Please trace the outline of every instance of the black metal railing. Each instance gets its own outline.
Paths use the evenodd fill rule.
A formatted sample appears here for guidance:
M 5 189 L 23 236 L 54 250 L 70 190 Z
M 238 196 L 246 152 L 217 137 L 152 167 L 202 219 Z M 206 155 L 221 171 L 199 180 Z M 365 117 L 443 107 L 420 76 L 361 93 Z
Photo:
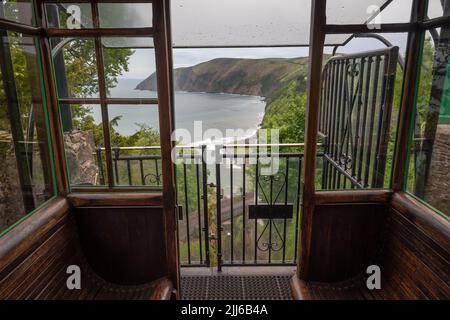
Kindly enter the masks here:
M 205 162 L 206 147 L 204 146 L 188 154 L 184 152 L 180 157 L 187 161 L 177 165 L 177 177 L 182 177 L 182 183 L 178 185 L 178 203 L 183 207 L 182 218 L 179 222 L 180 255 L 182 264 L 187 266 L 214 265 L 220 270 L 222 266 L 263 265 L 294 265 L 297 257 L 297 240 L 301 202 L 301 178 L 303 154 L 299 152 L 263 154 L 259 150 L 263 145 L 228 145 L 220 147 L 224 150 L 220 156 L 220 162 L 210 165 Z M 271 174 L 264 174 L 262 169 L 269 167 L 268 158 L 279 159 L 279 170 Z M 286 148 L 302 148 L 303 144 L 277 145 Z M 282 217 L 277 215 L 281 206 L 290 213 Z M 233 153 L 226 151 L 232 149 Z
M 158 188 L 162 186 L 162 176 L 161 165 L 160 146 L 140 146 L 136 147 L 112 147 L 112 157 L 114 184 L 117 186 L 133 186 L 154 187 Z M 103 156 L 104 152 L 104 148 L 96 148 L 96 162 L 99 168 L 99 178 L 101 185 L 105 184 L 105 175 L 106 173 Z

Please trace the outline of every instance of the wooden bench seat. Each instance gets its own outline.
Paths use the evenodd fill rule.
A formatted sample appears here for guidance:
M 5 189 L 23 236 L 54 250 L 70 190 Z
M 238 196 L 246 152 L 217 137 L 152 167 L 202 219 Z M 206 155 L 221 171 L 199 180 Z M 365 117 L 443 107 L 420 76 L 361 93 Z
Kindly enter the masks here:
M 378 290 L 369 290 L 363 285 L 363 281 L 358 279 L 339 283 L 329 283 L 307 282 L 300 280 L 295 284 L 299 287 L 295 290 L 299 293 L 296 298 L 302 300 L 365 300 L 382 299 L 382 296 Z
M 86 261 L 80 246 L 75 221 L 65 200 L 61 200 L 61 202 L 50 208 L 50 212 L 55 209 L 60 213 L 39 212 L 30 217 L 27 225 L 23 227 L 19 226 L 15 232 L 7 235 L 2 241 L 10 246 L 0 249 L 0 299 L 89 299 L 170 299 L 172 292 L 172 283 L 168 278 L 162 277 L 144 285 L 121 285 L 110 283 L 97 276 Z M 67 270 L 68 265 L 76 265 L 80 267 L 81 273 L 81 289 L 68 290 L 66 282 L 68 277 Z
M 336 283 L 323 283 L 299 280 L 296 275 L 291 282 L 291 288 L 294 298 L 302 300 L 341 299 L 352 300 L 365 299 L 450 299 L 450 226 L 449 221 L 422 205 L 412 203 L 408 195 L 401 194 L 393 196 L 390 212 L 383 231 L 383 240 L 379 256 L 374 258 L 381 271 L 381 290 L 367 290 L 365 269 L 359 276 L 344 282 Z
M 345 282 L 337 283 L 306 282 L 302 280 L 297 280 L 296 285 L 295 294 L 297 299 L 302 300 L 388 300 L 411 299 L 414 298 L 400 287 L 393 287 L 394 283 L 382 278 L 381 282 L 383 287 L 379 290 L 375 289 L 369 290 L 366 285 L 365 277 L 359 277 Z M 426 299 L 425 295 L 420 297 L 421 298 Z

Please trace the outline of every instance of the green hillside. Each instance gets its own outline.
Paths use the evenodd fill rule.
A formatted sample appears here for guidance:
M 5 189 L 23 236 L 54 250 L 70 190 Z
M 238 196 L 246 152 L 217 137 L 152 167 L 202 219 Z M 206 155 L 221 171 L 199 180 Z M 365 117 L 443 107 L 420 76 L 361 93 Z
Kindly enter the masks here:
M 268 59 L 247 59 L 219 58 L 213 60 L 198 64 L 194 66 L 182 68 L 178 68 L 174 70 L 174 86 L 176 91 L 199 92 L 240 94 L 260 96 L 269 98 L 278 90 L 284 87 L 292 81 L 297 80 L 302 88 L 306 87 L 304 80 L 307 73 L 307 58 L 279 59 L 274 58 Z M 156 75 L 152 74 L 137 86 L 136 89 L 145 90 L 156 90 Z
M 306 79 L 308 68 L 308 57 L 286 59 L 281 58 L 253 59 L 219 58 L 189 67 L 174 69 L 174 86 L 176 91 L 238 94 L 259 96 L 266 97 L 266 110 L 262 125 L 263 128 L 280 128 L 283 142 L 294 140 L 301 141 L 303 134 L 304 115 Z M 137 86 L 136 90 L 156 90 L 156 75 L 152 74 Z

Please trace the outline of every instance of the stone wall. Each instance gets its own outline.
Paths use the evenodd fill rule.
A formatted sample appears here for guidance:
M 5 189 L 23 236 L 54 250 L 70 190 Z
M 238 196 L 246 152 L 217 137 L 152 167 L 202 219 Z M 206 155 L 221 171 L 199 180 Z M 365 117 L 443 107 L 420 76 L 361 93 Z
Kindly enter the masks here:
M 450 124 L 438 124 L 433 149 L 430 170 L 426 187 L 425 188 L 425 200 L 433 206 L 447 214 L 450 214 Z
M 96 148 L 92 132 L 90 131 L 85 131 L 75 130 L 64 134 L 66 156 L 70 179 L 72 185 L 95 185 L 99 183 L 99 169 L 96 163 L 95 154 Z

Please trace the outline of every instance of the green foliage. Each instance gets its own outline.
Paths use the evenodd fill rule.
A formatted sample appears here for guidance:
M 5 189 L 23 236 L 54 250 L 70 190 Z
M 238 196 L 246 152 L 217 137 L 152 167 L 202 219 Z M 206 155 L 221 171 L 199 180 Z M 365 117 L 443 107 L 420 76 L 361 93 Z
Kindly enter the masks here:
M 14 75 L 14 79 L 8 79 L 9 83 L 15 85 L 16 90 L 17 104 L 20 110 L 22 124 L 22 128 L 26 131 L 29 109 L 33 100 L 32 91 L 36 102 L 40 99 L 40 91 L 33 88 L 38 77 L 35 59 L 33 43 L 24 45 L 25 40 L 27 43 L 31 38 L 23 38 L 20 34 L 12 32 L 8 32 L 8 41 L 12 66 L 12 70 Z M 9 121 L 7 113 L 7 108 L 0 108 L 0 130 L 9 130 Z M 1 87 L 0 94 L 0 100 L 2 103 L 6 102 L 6 97 L 3 84 L 4 76 L 2 75 L 0 82 Z
M 432 43 L 431 38 L 427 38 L 424 43 L 422 57 L 422 63 L 420 67 L 420 79 L 416 101 L 416 105 L 418 109 L 418 118 L 416 122 L 419 126 L 419 130 L 423 132 L 426 122 L 426 114 L 430 101 L 430 97 L 431 89 L 433 81 L 433 64 L 435 57 L 435 49 Z
M 298 81 L 292 81 L 289 85 L 278 92 L 277 97 L 272 100 L 267 104 L 262 126 L 263 129 L 279 129 L 279 134 L 280 142 L 285 143 L 303 142 L 304 138 L 304 128 L 306 108 L 306 92 L 300 90 Z
M 71 97 L 88 97 L 97 96 L 99 91 L 98 84 L 98 73 L 96 61 L 95 49 L 93 40 L 77 39 L 67 43 L 63 49 L 63 54 L 66 73 L 65 75 L 67 82 L 69 93 Z M 129 71 L 128 65 L 130 57 L 134 52 L 132 49 L 104 49 L 103 52 L 105 82 L 107 93 L 117 85 L 117 77 L 123 73 Z M 59 81 L 63 81 L 62 75 L 56 74 Z

